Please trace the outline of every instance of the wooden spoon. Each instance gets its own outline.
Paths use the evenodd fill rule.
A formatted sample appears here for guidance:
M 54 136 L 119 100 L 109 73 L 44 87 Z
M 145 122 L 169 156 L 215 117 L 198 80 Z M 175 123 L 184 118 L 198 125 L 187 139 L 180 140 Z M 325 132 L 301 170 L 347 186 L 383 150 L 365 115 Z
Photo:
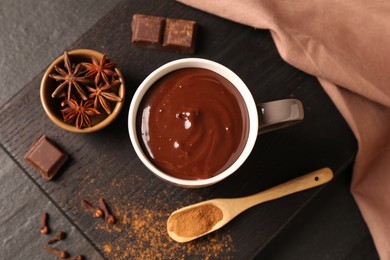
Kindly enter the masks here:
M 190 241 L 212 232 L 222 227 L 243 211 L 261 203 L 280 198 L 284 196 L 308 189 L 321 185 L 330 181 L 333 177 L 333 171 L 329 168 L 323 168 L 292 180 L 256 194 L 247 197 L 226 199 L 214 199 L 198 203 L 178 209 L 171 214 L 167 221 L 167 230 L 170 237 L 176 241 L 181 243 Z M 173 223 L 178 219 L 178 214 L 189 211 L 204 205 L 213 205 L 219 208 L 222 212 L 222 219 L 216 223 L 207 231 L 201 234 L 188 237 L 181 236 L 176 233 L 173 227 Z

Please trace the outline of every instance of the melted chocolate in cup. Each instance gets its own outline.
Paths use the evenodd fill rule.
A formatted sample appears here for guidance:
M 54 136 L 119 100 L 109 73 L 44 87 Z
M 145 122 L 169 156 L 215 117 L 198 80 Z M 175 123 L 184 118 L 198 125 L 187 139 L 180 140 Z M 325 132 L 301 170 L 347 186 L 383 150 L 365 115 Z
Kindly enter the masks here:
M 154 83 L 143 98 L 138 110 L 137 119 L 137 132 L 139 141 L 144 152 L 152 163 L 163 172 L 175 177 L 188 180 L 207 179 L 219 174 L 235 162 L 244 149 L 249 132 L 249 116 L 242 96 L 232 83 L 222 76 L 208 69 L 196 68 L 184 68 L 169 73 Z

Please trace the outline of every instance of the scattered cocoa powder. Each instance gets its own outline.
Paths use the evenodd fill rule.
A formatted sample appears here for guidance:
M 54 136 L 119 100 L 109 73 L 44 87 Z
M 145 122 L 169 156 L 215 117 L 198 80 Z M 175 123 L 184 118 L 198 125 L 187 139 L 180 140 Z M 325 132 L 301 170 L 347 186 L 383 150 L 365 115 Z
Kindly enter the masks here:
M 217 223 L 223 218 L 223 214 L 220 208 L 210 204 L 206 204 L 172 215 L 169 224 L 168 229 L 176 234 L 181 237 L 194 237 L 205 233 L 211 229 Z
M 107 244 L 103 246 L 103 249 L 105 253 L 110 254 L 111 254 L 113 250 L 111 245 Z
M 102 170 L 96 171 L 93 176 L 83 176 L 84 189 L 78 193 L 79 198 L 95 200 L 96 194 L 109 199 L 112 213 L 116 219 L 116 225 L 110 225 L 102 221 L 98 221 L 88 234 L 91 239 L 101 251 L 105 258 L 118 260 L 126 259 L 234 259 L 238 252 L 235 246 L 229 228 L 214 232 L 202 238 L 186 243 L 178 243 L 169 237 L 167 230 L 167 219 L 173 211 L 186 205 L 190 201 L 198 201 L 206 199 L 197 193 L 187 193 L 185 201 L 172 200 L 172 194 L 176 190 L 164 185 L 156 186 L 152 189 L 148 188 L 151 181 L 146 175 L 128 174 L 131 170 L 126 168 L 122 173 L 117 175 L 109 182 L 105 182 L 105 187 L 98 181 L 104 178 L 106 172 Z M 129 192 L 129 183 L 133 183 L 135 187 Z M 116 194 L 109 193 L 109 189 L 114 189 Z
M 215 232 L 202 239 L 187 243 L 178 243 L 170 238 L 167 232 L 166 226 L 166 222 L 172 210 L 167 204 L 157 208 L 150 203 L 135 203 L 134 200 L 126 199 L 127 203 L 117 201 L 113 200 L 113 213 L 117 218 L 117 224 L 113 226 L 106 223 L 98 223 L 97 229 L 109 235 L 109 237 L 99 245 L 107 259 L 184 259 L 188 258 L 201 259 L 232 259 L 235 251 L 232 238 L 228 230 L 224 229 L 224 232 Z

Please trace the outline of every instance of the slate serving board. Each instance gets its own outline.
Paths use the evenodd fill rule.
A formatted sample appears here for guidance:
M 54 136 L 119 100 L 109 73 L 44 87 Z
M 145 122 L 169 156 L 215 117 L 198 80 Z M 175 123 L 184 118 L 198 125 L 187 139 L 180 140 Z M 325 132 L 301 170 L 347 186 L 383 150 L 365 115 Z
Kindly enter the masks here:
M 107 53 L 110 58 L 116 61 L 126 80 L 126 102 L 120 115 L 113 124 L 100 132 L 89 134 L 76 134 L 67 132 L 54 125 L 45 115 L 39 99 L 39 86 L 43 72 L 38 75 L 1 109 L 0 116 L 1 145 L 32 180 L 104 257 L 111 259 L 144 258 L 187 258 L 191 257 L 215 259 L 228 258 L 252 258 L 268 244 L 278 233 L 322 188 L 316 188 L 255 207 L 240 215 L 224 228 L 210 235 L 187 244 L 179 244 L 170 239 L 166 233 L 166 220 L 171 212 L 180 207 L 210 198 L 247 196 L 322 167 L 331 167 L 336 175 L 353 162 L 357 148 L 356 140 L 343 119 L 316 79 L 292 67 L 281 60 L 268 31 L 256 29 L 231 22 L 172 1 L 148 1 L 123 1 L 68 49 L 88 48 Z M 157 178 L 145 168 L 136 156 L 129 139 L 127 128 L 128 108 L 133 94 L 137 87 L 148 74 L 164 63 L 184 57 L 200 57 L 220 62 L 237 73 L 249 87 L 257 103 L 291 97 L 300 99 L 305 106 L 305 120 L 297 125 L 260 136 L 252 153 L 246 162 L 234 175 L 214 186 L 200 189 L 187 189 L 173 186 Z M 131 47 L 131 17 L 135 13 L 196 20 L 199 25 L 196 53 L 190 56 L 168 52 Z M 57 177 L 51 182 L 44 181 L 22 158 L 30 146 L 41 134 L 45 134 L 66 151 L 72 157 Z M 96 204 L 100 197 L 104 197 L 117 219 L 117 225 L 109 226 L 99 219 L 93 219 L 83 211 L 80 201 L 83 197 Z

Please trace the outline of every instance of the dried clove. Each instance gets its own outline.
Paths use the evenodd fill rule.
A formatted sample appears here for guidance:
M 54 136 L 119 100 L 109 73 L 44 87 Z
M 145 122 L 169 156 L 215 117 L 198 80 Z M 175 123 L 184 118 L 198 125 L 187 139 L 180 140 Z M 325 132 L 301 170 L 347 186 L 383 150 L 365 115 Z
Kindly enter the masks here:
M 115 218 L 110 213 L 103 199 L 104 198 L 100 198 L 99 200 L 99 204 L 101 208 L 104 212 L 105 217 L 105 221 L 109 224 L 114 224 L 115 222 Z
M 62 231 L 58 231 L 60 232 L 57 232 L 55 237 L 50 239 L 47 243 L 48 244 L 52 244 L 61 240 L 65 238 L 66 237 L 66 233 Z
M 43 212 L 41 220 L 42 224 L 42 227 L 40 229 L 40 233 L 43 234 L 49 234 L 50 231 L 47 223 L 48 221 L 48 214 L 45 212 Z
M 68 258 L 69 256 L 69 255 L 66 251 L 60 250 L 50 247 L 47 244 L 45 247 L 45 251 L 49 253 L 57 256 L 62 259 Z
M 102 209 L 94 207 L 93 205 L 84 199 L 81 201 L 84 208 L 84 209 L 94 217 L 97 218 L 99 218 L 103 216 L 103 212 Z

